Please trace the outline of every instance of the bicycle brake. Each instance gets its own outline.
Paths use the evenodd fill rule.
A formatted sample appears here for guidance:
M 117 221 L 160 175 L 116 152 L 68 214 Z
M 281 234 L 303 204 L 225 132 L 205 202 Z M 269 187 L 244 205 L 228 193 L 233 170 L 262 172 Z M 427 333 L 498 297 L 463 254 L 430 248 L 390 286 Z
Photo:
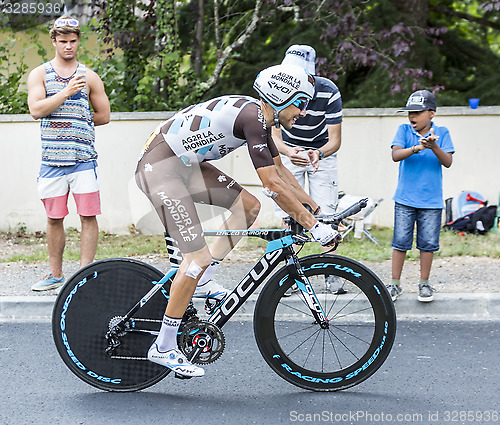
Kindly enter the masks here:
M 293 235 L 293 237 L 295 241 L 295 243 L 300 244 L 304 244 L 312 240 L 305 234 L 295 234 L 297 235 Z

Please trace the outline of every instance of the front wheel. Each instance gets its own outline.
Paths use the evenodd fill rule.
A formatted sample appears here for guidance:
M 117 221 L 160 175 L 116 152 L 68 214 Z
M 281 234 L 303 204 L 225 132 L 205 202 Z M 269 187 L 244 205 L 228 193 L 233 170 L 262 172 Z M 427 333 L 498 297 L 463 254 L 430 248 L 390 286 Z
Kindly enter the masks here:
M 345 389 L 360 383 L 372 375 L 384 362 L 392 347 L 396 331 L 396 317 L 393 303 L 384 285 L 376 275 L 363 265 L 353 260 L 335 255 L 313 255 L 300 259 L 300 264 L 316 295 L 317 303 L 327 320 L 321 323 L 316 321 L 305 301 L 304 294 L 294 284 L 285 266 L 271 277 L 259 296 L 254 312 L 254 330 L 258 347 L 265 360 L 276 373 L 287 381 L 302 388 L 317 391 L 332 391 Z M 332 292 L 341 287 L 341 295 Z
M 127 321 L 126 328 L 114 338 L 119 344 L 111 351 L 107 350 L 110 345 L 106 335 L 128 312 L 163 276 L 161 272 L 149 265 L 135 260 L 118 258 L 98 261 L 83 268 L 70 278 L 60 292 L 53 309 L 52 324 L 53 337 L 58 351 L 64 362 L 75 375 L 92 386 L 109 391 L 133 391 L 145 388 L 159 381 L 168 374 L 170 370 L 147 360 L 147 353 L 160 327 L 167 300 L 166 290 L 162 288 Z

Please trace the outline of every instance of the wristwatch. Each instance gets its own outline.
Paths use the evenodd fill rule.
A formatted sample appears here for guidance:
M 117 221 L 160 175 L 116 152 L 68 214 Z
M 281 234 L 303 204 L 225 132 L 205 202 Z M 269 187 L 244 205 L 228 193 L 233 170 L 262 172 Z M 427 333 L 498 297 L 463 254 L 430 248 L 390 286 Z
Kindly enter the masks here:
M 322 160 L 324 157 L 324 152 L 322 150 L 318 149 L 315 149 L 318 151 L 319 155 L 319 160 Z

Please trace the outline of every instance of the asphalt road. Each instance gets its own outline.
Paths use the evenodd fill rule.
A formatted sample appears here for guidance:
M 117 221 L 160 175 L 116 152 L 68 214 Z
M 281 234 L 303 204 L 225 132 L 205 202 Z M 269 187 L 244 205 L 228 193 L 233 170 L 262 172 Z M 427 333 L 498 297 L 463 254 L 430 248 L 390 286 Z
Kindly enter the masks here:
M 149 389 L 134 393 L 110 393 L 99 391 L 79 380 L 64 366 L 55 349 L 49 323 L 0 323 L 0 365 L 1 371 L 0 424 L 97 424 L 101 425 L 144 424 L 269 424 L 294 423 L 367 424 L 386 423 L 427 424 L 499 424 L 500 405 L 499 384 L 500 322 L 405 322 L 399 323 L 398 333 L 393 350 L 384 365 L 367 381 L 346 391 L 333 393 L 314 393 L 294 387 L 275 375 L 259 355 L 250 322 L 229 323 L 224 329 L 228 345 L 222 357 L 215 363 L 206 367 L 206 377 L 182 381 L 169 377 Z

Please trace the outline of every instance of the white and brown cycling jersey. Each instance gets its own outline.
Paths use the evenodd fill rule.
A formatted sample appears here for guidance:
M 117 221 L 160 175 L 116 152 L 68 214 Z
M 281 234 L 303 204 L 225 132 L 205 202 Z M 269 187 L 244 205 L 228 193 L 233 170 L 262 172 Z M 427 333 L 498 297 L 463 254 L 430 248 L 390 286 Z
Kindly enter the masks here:
M 158 126 L 148 139 L 142 151 L 136 171 L 136 180 L 139 187 L 151 201 L 168 233 L 177 241 L 182 252 L 192 252 L 201 249 L 205 244 L 200 223 L 194 203 L 202 203 L 219 206 L 229 209 L 243 189 L 235 180 L 215 167 L 210 162 L 225 156 L 234 150 L 246 144 L 251 159 L 255 169 L 273 165 L 278 152 L 267 128 L 260 107 L 259 101 L 253 98 L 244 96 L 222 96 L 186 108 Z

